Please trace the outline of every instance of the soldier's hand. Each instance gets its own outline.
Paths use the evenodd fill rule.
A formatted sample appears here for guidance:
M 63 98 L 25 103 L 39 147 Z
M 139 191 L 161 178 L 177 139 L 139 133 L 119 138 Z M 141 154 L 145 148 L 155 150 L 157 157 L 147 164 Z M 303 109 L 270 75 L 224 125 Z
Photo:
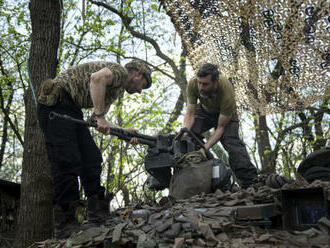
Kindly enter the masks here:
M 207 158 L 206 152 L 204 148 L 202 148 L 198 151 L 204 156 L 202 157 Z
M 129 142 L 130 144 L 135 145 L 139 143 L 139 139 L 135 137 L 131 138 L 131 140 Z
M 139 139 L 135 137 L 133 137 L 129 142 L 130 144 L 135 145 L 139 143 Z M 138 134 L 138 130 L 133 128 L 127 128 L 126 130 L 129 132 L 136 134 Z
M 105 120 L 105 117 L 95 117 L 95 118 L 97 122 L 97 127 L 98 125 L 97 129 L 98 131 L 104 134 L 110 134 L 111 130 L 110 132 L 111 127 L 113 127 L 113 125 Z
M 184 137 L 188 136 L 188 132 L 184 132 L 182 135 L 182 137 Z M 183 129 L 186 129 L 186 127 L 183 127 L 181 128 L 179 133 L 183 131 Z

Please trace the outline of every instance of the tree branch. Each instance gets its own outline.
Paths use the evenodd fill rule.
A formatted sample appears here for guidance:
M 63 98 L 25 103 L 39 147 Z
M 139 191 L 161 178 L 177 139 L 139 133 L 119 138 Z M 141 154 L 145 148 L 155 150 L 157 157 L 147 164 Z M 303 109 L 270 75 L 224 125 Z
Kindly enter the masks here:
M 16 136 L 23 147 L 24 142 L 16 126 L 11 119 L 9 115 L 10 106 L 12 98 L 13 98 L 13 94 L 10 94 L 9 101 L 6 107 L 5 108 L 4 97 L 2 93 L 2 88 L 0 85 L 0 96 L 1 102 L 0 100 L 1 105 L 0 107 L 5 116 L 5 121 L 7 120 L 9 123 Z M 2 59 L 0 57 L 0 70 L 2 74 L 8 78 L 9 76 L 4 68 Z M 11 85 L 11 83 L 8 79 L 7 83 L 10 87 Z
M 146 41 L 152 45 L 156 52 L 156 55 L 161 58 L 169 64 L 174 73 L 177 82 L 179 82 L 185 81 L 181 76 L 181 75 L 178 69 L 173 60 L 168 57 L 167 55 L 162 52 L 156 40 L 144 34 L 137 31 L 131 26 L 130 25 L 133 19 L 133 18 L 126 15 L 122 12 L 117 10 L 117 9 L 106 3 L 92 0 L 89 1 L 97 6 L 101 6 L 105 8 L 118 15 L 121 19 L 123 23 L 126 28 L 133 36 L 142 40 Z M 181 85 L 178 83 L 179 87 Z

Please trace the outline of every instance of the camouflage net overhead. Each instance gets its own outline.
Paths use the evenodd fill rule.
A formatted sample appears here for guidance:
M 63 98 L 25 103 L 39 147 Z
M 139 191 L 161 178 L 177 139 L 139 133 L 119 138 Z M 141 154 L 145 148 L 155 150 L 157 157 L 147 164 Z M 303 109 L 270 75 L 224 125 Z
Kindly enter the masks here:
M 162 2 L 180 35 L 187 50 L 189 59 L 195 71 L 203 62 L 217 63 L 224 74 L 232 80 L 235 88 L 238 105 L 244 109 L 248 109 L 264 114 L 304 108 L 326 96 L 329 96 L 330 56 L 330 23 L 329 0 L 226 0 L 163 0 Z

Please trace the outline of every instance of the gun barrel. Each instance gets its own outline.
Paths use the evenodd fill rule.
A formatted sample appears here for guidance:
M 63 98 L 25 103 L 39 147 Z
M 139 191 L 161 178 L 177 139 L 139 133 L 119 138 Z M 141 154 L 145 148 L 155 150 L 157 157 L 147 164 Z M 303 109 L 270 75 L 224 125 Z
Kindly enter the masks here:
M 157 138 L 152 136 L 135 133 L 130 132 L 120 128 L 111 127 L 110 130 L 110 134 L 117 136 L 119 139 L 123 139 L 128 141 L 132 138 L 134 137 L 138 138 L 140 143 L 145 144 L 151 146 L 156 146 Z
M 60 114 L 53 111 L 49 113 L 49 119 L 52 120 L 58 119 L 59 120 L 66 120 L 77 123 L 79 124 L 97 128 L 97 123 L 89 121 L 86 121 L 74 118 L 68 115 L 64 114 Z
M 111 134 L 116 136 L 120 139 L 126 140 L 127 141 L 132 140 L 130 139 L 134 137 L 138 138 L 140 143 L 145 144 L 151 146 L 156 146 L 157 138 L 152 136 L 135 133 L 130 132 L 120 128 L 112 127 L 111 126 L 110 131 Z M 52 111 L 49 115 L 49 119 L 52 120 L 56 119 L 61 120 L 65 120 L 77 123 L 78 124 L 84 125 L 97 128 L 97 123 L 92 121 L 86 121 L 74 118 L 68 115 L 64 114 L 60 114 Z

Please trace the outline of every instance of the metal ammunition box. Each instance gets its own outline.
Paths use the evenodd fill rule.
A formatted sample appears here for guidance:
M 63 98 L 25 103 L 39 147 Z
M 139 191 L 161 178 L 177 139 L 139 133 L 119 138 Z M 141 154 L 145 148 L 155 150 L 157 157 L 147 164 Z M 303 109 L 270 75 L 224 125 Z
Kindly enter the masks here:
M 281 190 L 282 213 L 283 211 L 282 220 L 282 225 L 284 229 L 302 230 L 317 226 L 317 221 L 321 218 L 329 215 L 329 205 L 327 199 L 326 193 L 323 188 L 317 187 L 319 188 L 312 188 L 289 190 Z

